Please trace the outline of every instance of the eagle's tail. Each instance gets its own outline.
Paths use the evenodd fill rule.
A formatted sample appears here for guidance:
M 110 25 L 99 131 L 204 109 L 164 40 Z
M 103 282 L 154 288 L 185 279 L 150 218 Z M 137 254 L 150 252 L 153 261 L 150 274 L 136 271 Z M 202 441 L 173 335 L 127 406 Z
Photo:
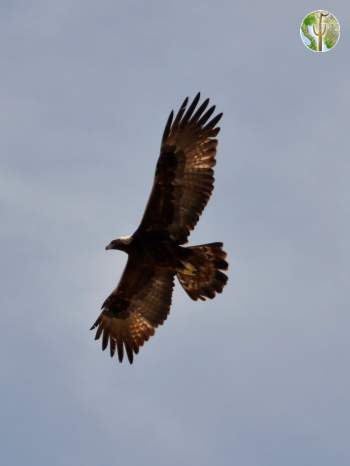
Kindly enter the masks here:
M 222 248 L 224 243 L 218 242 L 206 244 L 185 248 L 186 254 L 186 258 L 181 261 L 181 267 L 177 271 L 177 276 L 183 288 L 193 300 L 199 299 L 204 300 L 208 298 L 214 298 L 216 293 L 221 293 L 228 279 L 229 278 L 221 270 L 227 270 L 228 264 L 225 259 L 227 255 Z

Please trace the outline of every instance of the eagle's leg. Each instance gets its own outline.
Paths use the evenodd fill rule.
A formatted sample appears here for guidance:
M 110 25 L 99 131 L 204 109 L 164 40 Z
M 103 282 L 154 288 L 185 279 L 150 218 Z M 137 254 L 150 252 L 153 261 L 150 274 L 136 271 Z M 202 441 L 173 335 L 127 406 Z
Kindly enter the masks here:
M 183 267 L 177 270 L 181 273 L 181 274 L 189 276 L 196 276 L 197 272 L 197 268 L 192 264 L 189 262 L 180 261 Z

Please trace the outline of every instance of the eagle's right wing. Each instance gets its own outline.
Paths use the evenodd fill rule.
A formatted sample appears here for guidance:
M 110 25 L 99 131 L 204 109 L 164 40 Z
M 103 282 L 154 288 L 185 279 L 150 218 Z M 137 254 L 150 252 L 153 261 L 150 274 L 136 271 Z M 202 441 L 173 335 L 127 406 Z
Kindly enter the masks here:
M 168 315 L 170 308 L 174 283 L 174 272 L 154 266 L 141 266 L 137 258 L 130 256 L 119 284 L 102 305 L 102 312 L 90 330 L 97 328 L 95 339 L 102 337 L 102 349 L 105 350 L 109 343 L 111 357 L 117 349 L 119 362 L 122 362 L 125 348 L 130 364 L 133 362 L 133 353 L 138 353 L 139 347 L 155 333 L 155 328 L 164 322 Z

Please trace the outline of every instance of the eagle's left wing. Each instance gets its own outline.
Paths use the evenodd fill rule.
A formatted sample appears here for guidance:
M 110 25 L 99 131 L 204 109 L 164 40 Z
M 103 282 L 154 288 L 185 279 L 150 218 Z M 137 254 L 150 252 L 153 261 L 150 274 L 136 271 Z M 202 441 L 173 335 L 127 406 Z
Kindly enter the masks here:
M 125 348 L 130 364 L 133 362 L 133 353 L 138 353 L 139 347 L 155 333 L 155 328 L 164 322 L 169 312 L 174 284 L 174 272 L 154 266 L 141 266 L 137 258 L 130 256 L 119 284 L 103 304 L 101 313 L 91 329 L 97 328 L 95 339 L 102 337 L 102 349 L 105 350 L 109 343 L 111 358 L 117 349 L 119 361 L 122 362 Z
M 141 233 L 154 232 L 165 234 L 181 244 L 186 242 L 190 232 L 196 224 L 209 199 L 214 186 L 214 173 L 213 168 L 216 162 L 217 135 L 220 129 L 217 125 L 223 113 L 212 116 L 215 110 L 215 105 L 207 109 L 210 100 L 208 99 L 198 106 L 200 94 L 197 95 L 189 106 L 187 97 L 175 117 L 172 111 L 169 117 L 163 135 L 160 154 L 157 164 L 152 191 L 142 219 L 137 231 Z

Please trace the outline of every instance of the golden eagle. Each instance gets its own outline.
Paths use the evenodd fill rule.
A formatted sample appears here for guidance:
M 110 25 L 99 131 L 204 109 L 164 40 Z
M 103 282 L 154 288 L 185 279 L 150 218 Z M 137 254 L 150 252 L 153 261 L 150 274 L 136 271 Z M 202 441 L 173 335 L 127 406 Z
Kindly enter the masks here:
M 210 99 L 206 99 L 199 107 L 199 92 L 189 106 L 187 97 L 183 102 L 176 116 L 171 112 L 166 124 L 161 143 L 160 155 L 157 163 L 153 187 L 141 223 L 133 235 L 114 240 L 105 248 L 122 250 L 128 254 L 128 261 L 118 286 L 105 301 L 102 306 L 102 312 L 90 330 L 97 328 L 95 339 L 102 337 L 102 349 L 105 350 L 109 343 L 111 357 L 117 351 L 119 361 L 122 362 L 125 349 L 129 362 L 133 363 L 133 354 L 139 352 L 139 347 L 155 333 L 155 328 L 166 320 L 170 309 L 175 274 L 186 292 L 193 300 L 211 298 L 222 291 L 228 277 L 221 271 L 227 269 L 228 265 L 222 243 L 218 242 L 189 247 L 183 245 L 187 242 L 190 232 L 195 226 L 210 197 L 214 184 L 213 168 L 216 162 L 217 135 L 220 129 L 217 125 L 223 113 L 211 118 L 215 110 L 215 105 L 207 109 Z

